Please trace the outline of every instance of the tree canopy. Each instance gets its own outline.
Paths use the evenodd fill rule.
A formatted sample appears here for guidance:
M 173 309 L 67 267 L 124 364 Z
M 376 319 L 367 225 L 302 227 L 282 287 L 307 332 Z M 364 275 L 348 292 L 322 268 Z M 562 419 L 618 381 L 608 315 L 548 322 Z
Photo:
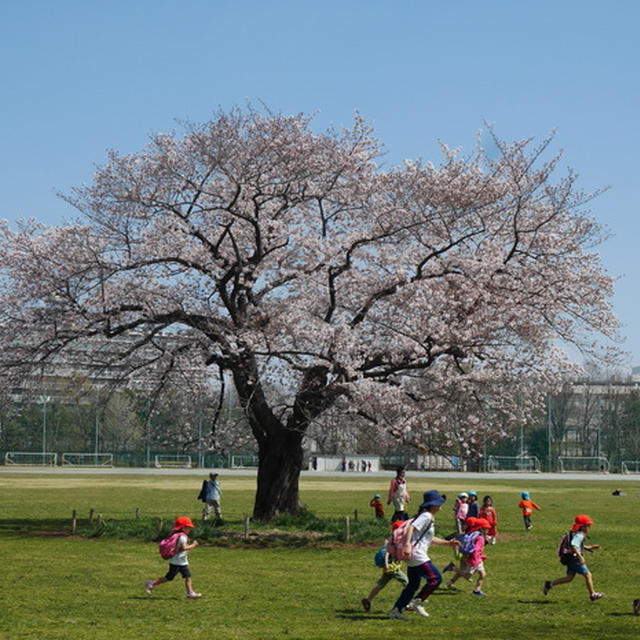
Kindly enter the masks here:
M 488 157 L 481 148 L 467 158 L 445 147 L 439 166 L 414 160 L 389 169 L 381 166 L 381 148 L 368 124 L 357 115 L 352 128 L 316 133 L 309 117 L 263 114 L 250 109 L 217 113 L 209 123 L 186 125 L 184 133 L 154 135 L 143 152 L 123 156 L 112 152 L 91 183 L 64 196 L 80 213 L 76 223 L 50 229 L 30 220 L 13 229 L 5 222 L 0 229 L 0 364 L 6 370 L 41 363 L 79 340 L 116 338 L 127 345 L 108 354 L 138 371 L 168 372 L 186 362 L 216 368 L 230 376 L 259 448 L 260 464 L 254 516 L 264 518 L 299 508 L 298 479 L 302 462 L 302 439 L 310 423 L 337 403 L 377 433 L 428 447 L 468 441 L 528 417 L 537 400 L 531 389 L 571 366 L 559 345 L 564 342 L 591 351 L 599 334 L 614 336 L 616 324 L 610 305 L 613 282 L 604 272 L 595 249 L 603 232 L 585 209 L 592 196 L 578 191 L 574 173 L 556 179 L 558 156 L 547 159 L 549 138 L 536 147 L 531 140 L 507 144 L 494 137 L 498 157 Z M 157 339 L 170 332 L 170 342 Z

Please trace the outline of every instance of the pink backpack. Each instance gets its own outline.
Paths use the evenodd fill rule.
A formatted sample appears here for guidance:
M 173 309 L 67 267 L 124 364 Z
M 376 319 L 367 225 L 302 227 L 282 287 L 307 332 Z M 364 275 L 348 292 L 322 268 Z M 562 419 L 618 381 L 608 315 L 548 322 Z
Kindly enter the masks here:
M 176 554 L 176 548 L 179 537 L 184 534 L 179 531 L 174 533 L 173 533 L 168 537 L 164 539 L 160 542 L 158 546 L 159 552 L 163 559 L 169 559 Z
M 409 546 L 409 553 L 407 556 L 404 551 L 408 533 L 409 531 L 409 526 L 412 526 L 416 518 L 414 517 L 413 519 L 405 521 L 393 531 L 390 539 L 387 544 L 387 550 L 390 556 L 393 556 L 396 560 L 405 561 L 409 560 L 412 554 L 414 545 L 419 542 L 429 529 L 427 526 L 420 535 L 414 544 Z

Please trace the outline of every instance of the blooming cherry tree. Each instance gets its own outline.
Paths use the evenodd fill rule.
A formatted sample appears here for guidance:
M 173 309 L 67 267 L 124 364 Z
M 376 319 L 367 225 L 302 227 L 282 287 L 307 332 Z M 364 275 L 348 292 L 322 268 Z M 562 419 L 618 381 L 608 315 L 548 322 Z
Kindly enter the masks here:
M 156 135 L 142 152 L 125 156 L 111 153 L 90 184 L 64 196 L 81 214 L 76 224 L 53 228 L 26 221 L 14 229 L 1 225 L 0 364 L 5 368 L 41 364 L 80 340 L 115 338 L 127 346 L 101 354 L 139 371 L 169 372 L 184 363 L 224 371 L 232 381 L 260 452 L 254 516 L 265 519 L 299 509 L 298 480 L 302 463 L 302 439 L 310 423 L 338 402 L 374 431 L 424 447 L 476 439 L 527 418 L 535 406 L 534 386 L 561 373 L 569 366 L 559 346 L 564 341 L 590 351 L 598 334 L 614 335 L 616 323 L 611 311 L 612 280 L 604 274 L 595 250 L 602 231 L 583 208 L 591 197 L 576 190 L 574 174 L 555 179 L 557 159 L 543 160 L 550 140 L 535 148 L 530 141 L 506 144 L 496 140 L 500 153 L 491 160 L 480 150 L 468 159 L 446 148 L 440 166 L 414 161 L 384 171 L 378 164 L 381 149 L 368 125 L 358 116 L 351 129 L 314 133 L 309 118 L 233 110 L 201 125 L 188 125 L 183 135 Z

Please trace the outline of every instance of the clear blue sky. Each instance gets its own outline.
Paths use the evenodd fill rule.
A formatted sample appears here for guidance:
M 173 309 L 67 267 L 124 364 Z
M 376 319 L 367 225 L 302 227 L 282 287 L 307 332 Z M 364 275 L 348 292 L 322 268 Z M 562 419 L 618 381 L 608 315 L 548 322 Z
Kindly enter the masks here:
M 439 161 L 439 141 L 471 150 L 484 120 L 492 124 L 501 138 L 542 137 L 557 128 L 557 146 L 565 149 L 565 163 L 578 171 L 585 191 L 611 184 L 611 189 L 593 203 L 593 215 L 614 234 L 600 249 L 607 272 L 620 278 L 614 303 L 634 366 L 640 364 L 638 240 L 640 236 L 637 155 L 640 144 L 640 54 L 637 44 L 640 1 L 542 0 L 532 3 L 512 1 L 372 0 L 112 0 L 108 2 L 26 0 L 2 3 L 0 10 L 1 99 L 0 104 L 0 218 L 34 217 L 53 225 L 76 215 L 55 193 L 90 181 L 94 165 L 103 163 L 107 148 L 130 153 L 144 146 L 150 133 L 175 129 L 177 120 L 206 121 L 217 108 L 263 102 L 275 111 L 317 113 L 317 126 L 350 124 L 355 109 L 372 122 L 387 148 L 389 164 L 416 157 Z

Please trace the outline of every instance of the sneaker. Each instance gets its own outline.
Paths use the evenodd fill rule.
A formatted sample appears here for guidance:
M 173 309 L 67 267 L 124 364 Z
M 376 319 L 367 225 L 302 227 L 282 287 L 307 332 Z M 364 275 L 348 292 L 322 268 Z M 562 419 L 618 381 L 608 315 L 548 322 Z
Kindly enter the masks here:
M 453 562 L 450 562 L 443 568 L 442 573 L 446 572 L 451 571 L 455 568 L 455 566 Z
M 389 612 L 388 617 L 391 619 L 395 619 L 400 620 L 407 621 L 409 620 L 406 616 L 402 615 L 402 614 L 401 610 L 400 612 L 397 607 L 395 607 Z
M 550 590 L 552 587 L 552 582 L 550 581 L 545 581 L 542 589 L 543 595 L 547 595 Z
M 604 594 L 600 592 L 595 592 L 591 594 L 590 595 L 590 601 L 595 601 L 600 599 L 603 598 Z
M 480 590 L 474 590 L 473 589 L 472 594 L 477 596 L 486 597 L 487 594 Z
M 365 612 L 369 612 L 371 607 L 371 603 L 368 599 L 364 598 L 361 601 L 361 603 L 365 611 Z
M 638 615 L 640 612 L 640 597 L 639 599 L 635 599 L 632 604 L 633 610 L 634 615 Z
M 202 595 L 201 593 L 197 593 L 192 591 L 186 594 L 186 598 L 191 599 L 197 599 L 201 597 Z
M 429 613 L 425 609 L 423 605 L 423 601 L 419 599 L 413 599 L 410 603 L 406 608 L 407 611 L 415 611 L 420 615 L 424 617 L 429 617 Z
M 145 581 L 145 591 L 147 595 L 151 595 L 151 593 L 155 585 L 153 581 L 147 580 L 149 581 Z

